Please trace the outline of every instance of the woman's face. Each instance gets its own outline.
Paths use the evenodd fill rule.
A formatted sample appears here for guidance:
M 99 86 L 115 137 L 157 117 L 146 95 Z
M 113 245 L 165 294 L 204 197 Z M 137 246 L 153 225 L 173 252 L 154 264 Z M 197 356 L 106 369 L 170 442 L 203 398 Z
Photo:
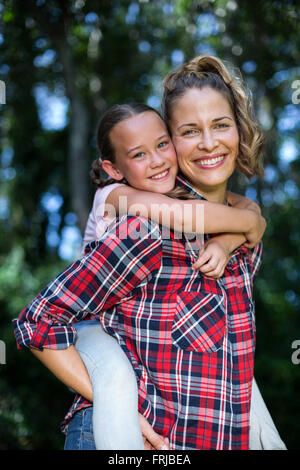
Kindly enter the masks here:
M 117 124 L 112 130 L 110 134 L 110 139 L 115 151 L 115 159 L 114 170 L 118 172 L 112 175 L 115 179 L 121 179 L 124 177 L 131 186 L 137 189 L 160 193 L 166 193 L 173 189 L 178 168 L 175 150 L 163 120 L 154 112 L 150 111 L 133 116 Z
M 213 201 L 224 203 L 227 181 L 234 171 L 239 147 L 239 134 L 232 110 L 227 100 L 218 92 L 208 87 L 201 89 L 194 88 L 187 90 L 183 96 L 174 104 L 171 115 L 170 127 L 172 134 L 172 138 L 177 154 L 179 167 L 186 177 L 201 194 Z

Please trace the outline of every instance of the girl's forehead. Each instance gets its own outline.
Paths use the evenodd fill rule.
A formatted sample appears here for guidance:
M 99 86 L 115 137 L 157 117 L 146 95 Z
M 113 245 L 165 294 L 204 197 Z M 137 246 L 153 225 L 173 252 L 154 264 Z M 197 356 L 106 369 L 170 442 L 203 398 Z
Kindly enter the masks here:
M 131 132 L 133 133 L 138 132 L 142 129 L 146 130 L 146 128 L 164 128 L 166 127 L 162 119 L 156 112 L 148 111 L 130 117 L 118 123 L 114 128 L 122 132 Z
M 132 116 L 120 122 L 111 130 L 110 137 L 112 143 L 117 150 L 127 151 L 129 149 L 136 146 L 146 145 L 155 143 L 161 136 L 168 135 L 168 132 L 164 122 L 157 113 L 149 111 L 147 112 Z

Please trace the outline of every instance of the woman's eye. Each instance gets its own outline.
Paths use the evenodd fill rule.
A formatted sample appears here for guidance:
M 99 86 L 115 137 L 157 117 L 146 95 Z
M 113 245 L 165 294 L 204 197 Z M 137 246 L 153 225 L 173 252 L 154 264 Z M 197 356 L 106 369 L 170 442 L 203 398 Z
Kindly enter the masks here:
M 224 123 L 220 123 L 215 127 L 220 128 L 227 128 L 230 126 L 228 124 Z
M 197 130 L 195 129 L 189 129 L 185 131 L 184 131 L 182 135 L 192 135 L 197 133 Z

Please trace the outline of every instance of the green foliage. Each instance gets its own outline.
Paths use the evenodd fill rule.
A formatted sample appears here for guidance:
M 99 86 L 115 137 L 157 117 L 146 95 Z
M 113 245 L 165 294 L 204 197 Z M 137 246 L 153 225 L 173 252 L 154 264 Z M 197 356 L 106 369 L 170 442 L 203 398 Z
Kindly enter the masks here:
M 224 0 L 129 1 L 31 0 L 25 2 L 0 0 L 0 52 L 1 56 L 0 77 L 6 84 L 6 105 L 0 105 L 1 136 L 0 173 L 0 339 L 6 343 L 6 364 L 0 364 L 0 449 L 58 449 L 63 447 L 63 437 L 59 432 L 59 424 L 71 404 L 72 396 L 28 351 L 16 351 L 11 322 L 28 303 L 77 253 L 62 260 L 61 248 L 66 228 L 75 228 L 72 200 L 78 193 L 78 186 L 70 183 L 71 165 L 69 155 L 69 144 L 76 111 L 73 97 L 80 98 L 89 117 L 89 131 L 86 143 L 88 166 L 96 155 L 94 133 L 96 124 L 102 111 L 115 102 L 138 101 L 159 102 L 162 77 L 184 59 L 189 59 L 198 54 L 213 53 L 227 60 L 240 69 L 254 96 L 256 112 L 266 132 L 265 179 L 249 181 L 239 175 L 233 178 L 232 189 L 258 200 L 269 223 L 263 242 L 265 249 L 264 262 L 255 287 L 257 318 L 257 346 L 255 375 L 263 396 L 287 446 L 296 450 L 300 434 L 298 393 L 300 384 L 300 366 L 292 363 L 292 342 L 300 337 L 300 251 L 299 189 L 300 185 L 299 142 L 299 104 L 292 101 L 293 83 L 300 77 L 298 40 L 299 10 L 296 1 L 276 1 L 240 2 Z M 66 122 L 57 127 L 47 125 L 42 101 L 37 92 L 40 87 L 67 103 Z M 92 192 L 87 173 L 81 175 L 82 185 L 88 185 L 91 204 Z M 53 198 L 54 206 L 44 204 L 45 197 Z

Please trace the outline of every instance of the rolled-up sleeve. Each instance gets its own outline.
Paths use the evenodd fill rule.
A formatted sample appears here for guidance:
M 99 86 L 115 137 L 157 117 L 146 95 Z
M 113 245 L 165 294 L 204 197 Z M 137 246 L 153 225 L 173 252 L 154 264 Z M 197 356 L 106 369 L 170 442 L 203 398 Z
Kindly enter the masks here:
M 76 334 L 74 328 L 70 325 L 58 323 L 59 313 L 59 309 L 50 308 L 43 311 L 38 317 L 36 323 L 31 317 L 31 307 L 30 305 L 21 312 L 18 318 L 13 320 L 14 331 L 18 349 L 29 347 L 37 348 L 42 350 L 44 347 L 54 349 L 64 349 L 75 343 L 74 342 Z
M 74 343 L 76 334 L 72 324 L 83 319 L 90 314 L 95 315 L 114 306 L 127 296 L 139 288 L 154 271 L 160 268 L 162 255 L 162 239 L 159 227 L 147 219 L 130 216 L 124 216 L 116 220 L 100 240 L 91 243 L 83 258 L 73 263 L 52 281 L 39 294 L 20 314 L 18 318 L 13 320 L 14 330 L 18 349 L 30 347 L 42 350 L 44 347 L 54 349 L 64 349 Z

